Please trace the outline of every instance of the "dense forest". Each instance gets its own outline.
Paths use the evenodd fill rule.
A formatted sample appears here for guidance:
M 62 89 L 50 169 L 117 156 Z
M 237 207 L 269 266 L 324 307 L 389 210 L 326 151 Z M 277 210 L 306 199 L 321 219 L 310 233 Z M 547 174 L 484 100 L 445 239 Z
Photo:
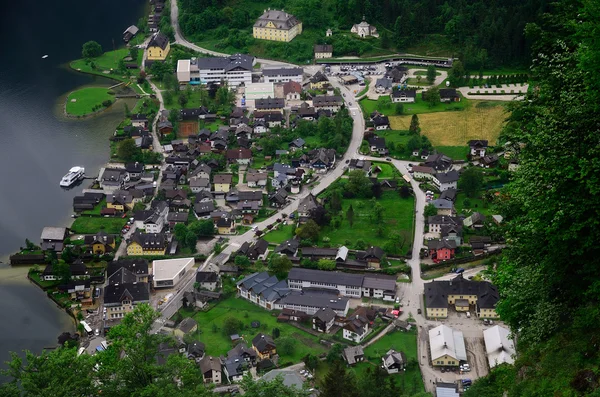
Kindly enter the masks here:
M 504 141 L 520 143 L 520 167 L 514 179 L 506 189 L 499 204 L 507 221 L 507 240 L 510 244 L 496 270 L 494 280 L 501 294 L 498 311 L 516 334 L 519 356 L 514 366 L 505 366 L 495 370 L 486 378 L 476 382 L 466 397 L 501 397 L 506 390 L 509 396 L 545 397 L 550 396 L 600 396 L 600 240 L 600 89 L 599 85 L 600 53 L 600 2 L 587 0 L 566 0 L 554 6 L 551 14 L 545 14 L 538 24 L 528 26 L 527 31 L 533 42 L 532 74 L 539 85 L 527 100 L 513 105 L 512 112 L 503 137 Z
M 403 52 L 414 48 L 417 42 L 441 41 L 447 54 L 461 57 L 470 70 L 505 65 L 524 64 L 528 62 L 529 48 L 523 32 L 527 23 L 532 22 L 547 8 L 546 0 L 469 0 L 289 0 L 267 1 L 239 0 L 178 0 L 181 8 L 180 24 L 185 35 L 197 41 L 214 43 L 215 47 L 245 50 L 254 49 L 256 42 L 251 36 L 251 28 L 258 16 L 268 7 L 287 10 L 302 21 L 305 32 L 289 44 L 275 43 L 266 51 L 276 51 L 279 57 L 292 56 L 292 60 L 305 57 L 312 58 L 312 45 L 319 42 L 334 44 L 334 55 L 359 55 L 370 54 L 373 48 Z M 361 21 L 363 16 L 377 27 L 381 37 L 361 40 L 348 34 L 352 25 Z M 325 32 L 330 27 L 334 33 L 332 37 L 325 37 Z M 294 49 L 287 52 L 284 47 Z

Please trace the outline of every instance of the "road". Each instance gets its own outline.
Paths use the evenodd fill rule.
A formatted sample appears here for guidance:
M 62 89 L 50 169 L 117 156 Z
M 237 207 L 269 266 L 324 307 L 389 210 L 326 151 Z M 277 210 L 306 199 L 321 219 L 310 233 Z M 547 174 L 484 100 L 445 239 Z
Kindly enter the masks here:
M 423 246 L 424 224 L 423 212 L 426 202 L 424 193 L 419 187 L 417 182 L 411 177 L 411 185 L 413 189 L 415 198 L 415 231 L 413 244 L 412 259 L 407 261 L 412 271 L 412 282 L 406 285 L 403 297 L 404 316 L 412 315 L 416 322 L 419 333 L 418 338 L 419 359 L 425 384 L 427 391 L 433 392 L 435 382 L 438 378 L 438 374 L 431 368 L 427 350 L 427 328 L 437 323 L 428 320 L 422 315 L 416 314 L 421 307 L 421 297 L 424 286 L 424 281 L 421 277 L 419 254 Z M 331 170 L 320 177 L 318 185 L 312 189 L 303 191 L 300 195 L 296 196 L 291 203 L 269 218 L 255 225 L 260 230 L 265 230 L 267 226 L 273 224 L 284 214 L 288 215 L 297 210 L 299 201 L 310 193 L 316 195 L 324 190 L 344 173 L 347 160 L 359 157 L 379 161 L 383 159 L 359 155 L 358 150 L 362 141 L 365 128 L 365 123 L 361 109 L 355 101 L 353 93 L 334 78 L 329 81 L 335 88 L 339 88 L 344 98 L 348 99 L 347 107 L 354 121 L 352 137 L 347 151 Z M 194 278 L 194 272 L 190 272 L 185 281 L 170 300 L 161 307 L 161 317 L 155 325 L 155 332 L 159 329 L 166 318 L 170 318 L 178 309 L 184 292 L 193 289 Z M 175 42 L 186 47 L 198 52 L 215 56 L 224 56 L 228 55 L 203 48 L 189 42 L 182 36 L 178 21 L 178 6 L 176 0 L 171 0 L 171 21 L 175 34 Z M 243 234 L 231 237 L 222 253 L 229 255 L 238 250 L 243 243 L 253 241 L 256 235 L 252 230 Z M 399 170 L 402 175 L 409 175 L 407 168 L 409 161 L 394 160 L 390 162 Z M 263 66 L 298 66 L 289 63 L 257 58 Z M 151 83 L 161 103 L 161 110 L 163 107 L 162 96 L 156 86 Z M 314 74 L 321 66 L 311 66 L 304 68 Z M 203 270 L 210 266 L 210 256 L 198 270 Z M 447 74 L 443 72 L 435 81 L 441 83 Z
M 178 21 L 178 12 L 179 14 L 177 0 L 171 0 L 171 26 L 173 27 L 175 38 L 175 43 L 179 44 L 198 52 L 201 53 L 213 56 L 218 56 L 225 57 L 231 54 L 221 53 L 197 46 L 197 45 L 188 41 L 183 37 Z M 284 66 L 291 67 L 297 67 L 297 65 L 289 63 L 278 61 L 257 58 L 256 61 L 264 65 L 276 67 L 280 67 Z

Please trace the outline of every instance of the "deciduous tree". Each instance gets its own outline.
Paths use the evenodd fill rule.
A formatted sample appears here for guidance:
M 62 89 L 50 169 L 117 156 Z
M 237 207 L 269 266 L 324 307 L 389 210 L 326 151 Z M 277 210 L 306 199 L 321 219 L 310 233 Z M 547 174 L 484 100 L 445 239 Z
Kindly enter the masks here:
M 409 128 L 409 133 L 415 135 L 419 135 L 421 131 L 418 115 L 417 114 L 413 114 Z
M 462 173 L 458 182 L 458 188 L 464 192 L 468 197 L 472 198 L 476 198 L 483 185 L 483 176 L 482 172 L 474 167 L 468 168 Z
M 352 205 L 350 205 L 350 206 L 346 212 L 346 217 L 351 228 L 353 226 L 354 218 L 354 211 Z
M 99 57 L 103 53 L 101 45 L 95 41 L 89 41 L 85 43 L 84 43 L 82 47 L 82 57 L 85 58 L 94 58 Z
M 427 79 L 430 84 L 433 84 L 435 81 L 437 73 L 434 65 L 429 65 L 427 69 Z
M 311 240 L 316 241 L 318 238 L 320 230 L 319 225 L 313 220 L 311 219 L 296 229 L 296 235 L 297 237 L 303 240 Z
M 427 217 L 437 215 L 437 211 L 436 207 L 433 204 L 429 203 L 431 204 L 427 204 L 424 209 L 424 217 Z
M 269 271 L 275 275 L 280 279 L 286 278 L 288 273 L 292 267 L 292 263 L 290 259 L 285 255 L 278 255 L 276 254 L 271 256 L 269 260 Z

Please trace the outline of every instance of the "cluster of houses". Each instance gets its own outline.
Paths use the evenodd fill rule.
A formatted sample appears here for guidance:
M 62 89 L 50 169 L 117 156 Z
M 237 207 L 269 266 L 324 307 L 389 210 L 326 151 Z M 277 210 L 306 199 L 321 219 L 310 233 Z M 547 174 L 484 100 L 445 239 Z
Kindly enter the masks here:
M 287 280 L 279 280 L 265 272 L 248 275 L 237 283 L 238 293 L 240 297 L 268 310 L 281 310 L 278 321 L 308 322 L 315 331 L 327 333 L 336 333 L 341 327 L 343 331 L 343 338 L 359 344 L 371 330 L 377 312 L 361 307 L 349 316 L 349 298 L 372 297 L 394 302 L 396 291 L 395 277 L 376 274 L 353 274 L 294 267 L 289 273 Z
M 468 360 L 463 332 L 444 325 L 440 325 L 429 330 L 428 332 L 432 366 L 436 367 L 458 367 L 465 364 Z M 516 353 L 513 340 L 510 331 L 503 327 L 497 325 L 483 331 L 484 343 L 490 369 L 504 363 L 513 364 Z

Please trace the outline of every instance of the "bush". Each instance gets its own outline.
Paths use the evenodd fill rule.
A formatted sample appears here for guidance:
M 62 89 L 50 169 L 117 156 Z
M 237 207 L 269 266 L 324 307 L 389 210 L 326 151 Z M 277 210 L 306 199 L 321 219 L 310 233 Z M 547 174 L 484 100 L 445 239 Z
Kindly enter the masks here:
M 110 100 L 106 100 L 102 102 L 102 106 L 107 107 L 111 106 L 113 102 Z

